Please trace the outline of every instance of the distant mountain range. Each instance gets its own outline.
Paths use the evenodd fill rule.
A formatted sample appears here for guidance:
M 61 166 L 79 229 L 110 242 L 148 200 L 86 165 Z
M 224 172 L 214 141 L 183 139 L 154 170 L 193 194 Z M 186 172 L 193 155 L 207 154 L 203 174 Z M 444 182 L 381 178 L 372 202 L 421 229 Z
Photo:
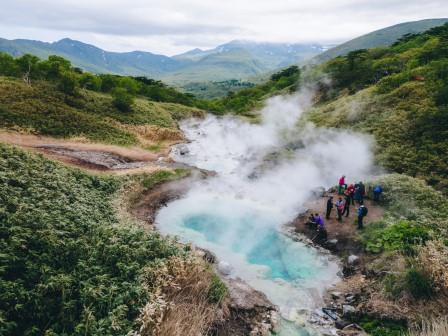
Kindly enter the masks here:
M 95 46 L 67 38 L 53 43 L 21 39 L 14 40 L 0 39 L 0 50 L 16 56 L 28 53 L 36 55 L 42 58 L 46 58 L 50 55 L 60 55 L 70 60 L 74 65 L 96 73 L 113 73 L 125 75 L 142 75 L 165 80 L 170 83 L 180 84 L 190 82 L 202 82 L 212 80 L 243 79 L 306 60 L 322 52 L 324 47 L 317 44 L 300 44 L 260 43 L 248 41 L 233 41 L 209 50 L 195 49 L 179 55 L 171 57 L 141 51 L 125 52 L 121 53 L 105 51 Z
M 330 49 L 318 44 L 263 43 L 250 41 L 238 40 L 232 41 L 209 50 L 194 49 L 179 55 L 171 57 L 142 51 L 122 52 L 109 52 L 92 45 L 66 38 L 52 43 L 23 39 L 9 40 L 0 38 L 0 50 L 16 56 L 28 53 L 44 58 L 54 54 L 62 56 L 70 60 L 74 65 L 95 73 L 112 73 L 124 75 L 145 76 L 163 80 L 170 84 L 178 86 L 185 86 L 190 83 L 216 82 L 237 79 L 257 78 L 284 67 L 294 64 L 303 64 L 307 61 L 322 62 L 337 56 L 346 54 L 352 50 L 390 45 L 405 34 L 421 32 L 433 27 L 444 24 L 448 19 L 431 19 L 404 23 L 385 28 L 359 37 Z
M 448 21 L 448 18 L 441 18 L 437 19 L 428 19 L 417 21 L 402 23 L 378 30 L 356 38 L 330 49 L 320 54 L 313 58 L 313 61 L 322 62 L 326 61 L 338 56 L 345 55 L 351 51 L 362 49 L 365 49 L 377 47 L 383 47 L 391 45 L 404 35 L 409 34 L 413 34 L 422 32 L 434 27 L 442 25 Z

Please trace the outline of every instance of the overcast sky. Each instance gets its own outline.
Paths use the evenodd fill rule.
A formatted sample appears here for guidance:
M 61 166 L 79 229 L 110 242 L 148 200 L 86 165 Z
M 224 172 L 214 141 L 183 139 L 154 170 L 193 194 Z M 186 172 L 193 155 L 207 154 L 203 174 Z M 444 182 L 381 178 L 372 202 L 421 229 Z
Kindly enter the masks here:
M 339 43 L 380 28 L 403 22 L 429 18 L 448 17 L 448 0 L 255 0 L 0 0 L 0 37 L 9 38 L 22 38 L 52 41 L 67 37 L 96 45 L 109 51 L 121 51 L 142 50 L 171 55 L 195 48 L 211 48 L 234 39 L 243 39 L 276 42 L 316 42 L 324 44 Z

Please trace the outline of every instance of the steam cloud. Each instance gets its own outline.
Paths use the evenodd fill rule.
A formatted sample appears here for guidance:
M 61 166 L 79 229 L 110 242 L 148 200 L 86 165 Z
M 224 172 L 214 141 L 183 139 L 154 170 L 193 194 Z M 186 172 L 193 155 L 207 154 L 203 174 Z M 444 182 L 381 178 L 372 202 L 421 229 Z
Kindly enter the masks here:
M 262 112 L 263 121 L 259 124 L 251 124 L 232 117 L 217 118 L 211 115 L 202 120 L 190 120 L 181 125 L 191 143 L 178 147 L 174 154 L 176 160 L 205 169 L 217 172 L 217 176 L 195 183 L 185 198 L 173 202 L 158 213 L 157 221 L 160 232 L 178 235 L 182 240 L 194 242 L 200 246 L 212 250 L 222 260 L 229 262 L 233 269 L 232 275 L 241 277 L 254 287 L 266 293 L 271 300 L 280 307 L 283 317 L 294 320 L 298 310 L 305 308 L 312 309 L 325 288 L 337 280 L 338 265 L 311 249 L 292 241 L 273 237 L 272 232 L 277 230 L 304 209 L 304 204 L 316 188 L 334 186 L 343 173 L 351 181 L 361 180 L 370 174 L 372 165 L 371 139 L 355 133 L 318 128 L 311 124 L 297 123 L 310 103 L 311 92 L 304 90 L 299 93 L 284 97 L 278 96 L 268 100 Z M 279 268 L 278 263 L 283 264 L 286 271 L 296 275 L 289 281 L 277 279 L 275 275 L 267 276 L 270 270 Z M 263 256 L 264 251 L 277 244 L 275 254 L 280 257 Z M 257 260 L 260 253 L 265 260 Z M 182 156 L 179 152 L 188 152 Z
M 370 175 L 372 166 L 371 139 L 366 136 L 345 131 L 340 131 L 318 128 L 311 124 L 304 125 L 298 131 L 296 124 L 303 112 L 310 104 L 311 92 L 305 91 L 291 96 L 279 96 L 269 99 L 262 112 L 263 120 L 262 124 L 252 124 L 230 117 L 218 118 L 211 116 L 204 120 L 193 120 L 182 125 L 183 130 L 192 142 L 188 146 L 189 153 L 184 157 L 176 154 L 177 160 L 205 169 L 216 171 L 218 175 L 193 188 L 190 195 L 208 193 L 249 200 L 260 206 L 279 213 L 279 224 L 283 224 L 303 209 L 303 205 L 312 191 L 319 187 L 329 187 L 336 184 L 340 175 L 345 174 L 350 181 L 358 181 Z M 271 167 L 265 156 L 270 153 L 281 157 L 276 164 Z M 261 171 L 258 178 L 250 178 L 257 169 Z

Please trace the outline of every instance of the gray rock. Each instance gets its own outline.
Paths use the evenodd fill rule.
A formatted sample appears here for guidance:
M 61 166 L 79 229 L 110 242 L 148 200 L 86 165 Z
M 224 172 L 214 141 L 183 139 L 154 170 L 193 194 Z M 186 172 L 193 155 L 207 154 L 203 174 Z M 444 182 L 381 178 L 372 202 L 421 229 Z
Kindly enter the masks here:
M 224 275 L 230 275 L 232 268 L 230 264 L 224 261 L 220 261 L 217 267 L 219 272 Z
M 180 145 L 176 148 L 178 148 L 178 151 L 180 155 L 184 155 L 189 153 L 189 148 L 185 145 Z
M 342 295 L 342 293 L 340 292 L 331 292 L 331 296 L 333 300 L 335 300 L 339 299 Z
M 234 279 L 222 278 L 228 287 L 231 301 L 231 306 L 243 310 L 250 310 L 256 307 L 263 307 L 270 310 L 276 309 L 267 298 L 265 294 L 255 290 L 242 280 L 238 278 Z
M 345 298 L 348 303 L 351 303 L 355 301 L 355 296 L 353 295 L 347 295 Z
M 347 260 L 348 264 L 351 265 L 355 265 L 359 263 L 359 261 L 360 261 L 358 256 L 354 255 L 350 255 Z
M 343 312 L 343 316 L 345 317 L 352 314 L 356 312 L 356 308 L 350 305 L 343 305 L 342 308 Z

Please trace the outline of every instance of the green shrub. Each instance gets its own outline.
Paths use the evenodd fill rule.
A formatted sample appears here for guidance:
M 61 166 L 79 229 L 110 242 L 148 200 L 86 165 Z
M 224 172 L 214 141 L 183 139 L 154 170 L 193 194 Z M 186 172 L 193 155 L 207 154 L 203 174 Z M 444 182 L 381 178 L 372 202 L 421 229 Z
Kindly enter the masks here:
M 0 146 L 0 335 L 125 335 L 138 329 L 137 317 L 143 307 L 152 297 L 141 281 L 144 272 L 170 257 L 183 254 L 178 246 L 162 238 L 156 233 L 119 225 L 112 202 L 120 183 L 116 178 L 91 176 L 74 169 L 69 169 L 36 155 L 32 155 L 5 145 Z
M 423 227 L 414 222 L 406 221 L 401 220 L 385 228 L 377 227 L 364 236 L 365 241 L 367 242 L 366 247 L 367 251 L 377 253 L 384 251 L 400 251 L 406 254 L 413 254 L 415 251 L 415 246 L 423 244 L 429 237 L 429 232 L 428 228 Z
M 407 329 L 405 323 L 398 321 L 383 319 L 378 319 L 366 316 L 361 319 L 360 325 L 372 336 L 402 336 Z
M 134 102 L 134 98 L 133 95 L 128 92 L 125 88 L 118 87 L 114 89 L 113 88 L 112 94 L 111 92 L 113 99 L 113 105 L 118 109 L 121 111 L 126 112 L 130 111 Z
M 393 299 L 397 299 L 401 297 L 402 294 L 406 287 L 405 283 L 404 274 L 400 273 L 392 273 L 394 274 L 389 274 L 384 277 L 382 284 L 386 293 L 387 293 L 389 297 Z
M 214 303 L 218 303 L 222 301 L 227 295 L 228 294 L 228 290 L 226 286 L 220 278 L 220 277 L 215 274 L 214 274 L 208 291 L 208 295 L 207 295 L 210 302 Z
M 412 295 L 416 299 L 426 299 L 431 297 L 433 293 L 433 284 L 431 280 L 428 275 L 423 272 L 423 271 L 412 268 L 406 273 L 405 280 L 405 287 Z

